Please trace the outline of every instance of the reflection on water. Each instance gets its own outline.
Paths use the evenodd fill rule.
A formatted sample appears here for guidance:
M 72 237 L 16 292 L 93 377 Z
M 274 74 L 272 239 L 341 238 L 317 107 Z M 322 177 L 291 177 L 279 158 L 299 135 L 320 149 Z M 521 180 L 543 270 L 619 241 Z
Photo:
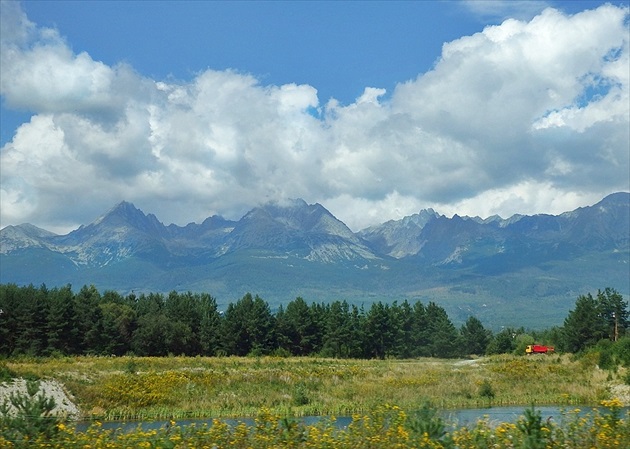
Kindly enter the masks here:
M 154 430 L 162 428 L 166 428 L 170 426 L 170 421 L 166 420 L 160 420 L 158 421 L 133 421 L 127 422 L 115 421 L 103 422 L 100 427 L 104 430 L 111 430 L 120 429 L 125 432 L 133 431 L 140 429 L 143 431 Z M 213 417 L 205 419 L 185 419 L 176 421 L 176 426 L 186 426 L 194 424 L 199 427 L 205 425 L 212 426 Z M 242 418 L 234 419 L 222 418 L 221 421 L 233 426 L 243 423 L 249 426 L 256 424 L 254 418 Z M 321 421 L 325 417 L 315 416 L 308 416 L 295 419 L 307 425 L 314 425 Z M 334 422 L 337 427 L 344 428 L 348 426 L 352 421 L 352 417 L 336 417 Z M 79 422 L 76 426 L 76 430 L 82 432 L 86 431 L 92 423 L 90 422 Z
M 496 407 L 469 409 L 446 410 L 440 413 L 444 420 L 451 425 L 461 427 L 474 425 L 480 419 L 487 419 L 491 425 L 506 422 L 516 422 L 527 407 L 519 406 L 510 407 Z M 170 421 L 147 421 L 115 422 L 104 422 L 100 428 L 107 430 L 120 429 L 126 432 L 138 429 L 145 431 L 163 428 L 170 426 Z M 535 410 L 540 411 L 543 421 L 551 420 L 559 424 L 563 412 L 575 410 L 575 406 L 569 409 L 564 407 L 550 406 L 536 406 Z M 206 424 L 210 426 L 212 422 L 212 418 L 198 419 L 180 420 L 175 423 L 179 426 L 185 426 L 193 424 L 200 427 Z M 248 425 L 254 425 L 254 418 L 242 418 L 238 419 L 222 419 L 222 421 L 235 426 L 241 423 Z M 316 424 L 327 417 L 311 416 L 297 419 L 306 425 Z M 335 417 L 335 425 L 340 428 L 346 428 L 352 421 L 352 417 Z M 77 431 L 85 432 L 91 423 L 87 422 L 81 422 L 76 425 Z M 593 408 L 586 406 L 581 408 L 580 414 L 585 414 L 591 412 Z M 629 409 L 625 408 L 624 413 Z
M 490 424 L 496 424 L 508 422 L 516 422 L 520 417 L 524 415 L 524 412 L 527 407 L 519 406 L 515 407 L 497 407 L 470 409 L 465 409 L 444 411 L 442 415 L 446 421 L 456 426 L 461 427 L 474 425 L 480 419 L 487 419 Z M 543 421 L 551 420 L 558 423 L 563 413 L 569 410 L 574 410 L 575 408 L 568 409 L 564 407 L 550 406 L 536 406 L 535 410 L 540 412 Z M 589 413 L 593 408 L 583 407 L 580 413 Z

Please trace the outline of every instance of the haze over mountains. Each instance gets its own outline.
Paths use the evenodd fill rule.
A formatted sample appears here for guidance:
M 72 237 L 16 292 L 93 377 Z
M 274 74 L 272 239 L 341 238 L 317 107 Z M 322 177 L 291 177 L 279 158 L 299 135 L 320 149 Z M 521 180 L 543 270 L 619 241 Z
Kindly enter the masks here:
M 300 199 L 268 204 L 251 210 L 237 222 L 213 215 L 200 224 L 164 226 L 153 213 L 147 215 L 129 202 L 121 202 L 100 218 L 63 236 L 26 224 L 0 229 L 0 282 L 54 286 L 94 284 L 99 290 L 112 289 L 124 293 L 181 290 L 204 291 L 212 294 L 220 305 L 234 301 L 247 292 L 258 294 L 274 307 L 300 296 L 309 302 L 341 299 L 367 304 L 373 301 L 416 300 L 439 302 L 457 323 L 474 314 L 493 328 L 510 325 L 538 327 L 559 324 L 580 294 L 611 286 L 627 298 L 630 288 L 630 193 L 623 192 L 611 194 L 595 205 L 556 215 L 513 216 L 507 219 L 452 216 L 448 218 L 431 209 L 354 233 L 320 204 L 308 204 Z

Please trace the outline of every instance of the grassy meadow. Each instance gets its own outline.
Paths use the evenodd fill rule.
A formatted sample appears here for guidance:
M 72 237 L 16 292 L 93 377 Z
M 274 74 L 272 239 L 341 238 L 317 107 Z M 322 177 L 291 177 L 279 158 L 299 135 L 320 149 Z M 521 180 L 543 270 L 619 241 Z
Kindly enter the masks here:
M 207 358 L 174 357 L 152 358 L 124 357 L 74 357 L 39 359 L 14 359 L 6 361 L 6 365 L 15 375 L 28 378 L 53 378 L 61 382 L 87 419 L 109 420 L 247 417 L 255 417 L 263 408 L 274 414 L 294 417 L 314 415 L 348 416 L 369 412 L 385 405 L 394 405 L 406 411 L 420 410 L 427 402 L 438 408 L 461 408 L 494 405 L 533 405 L 590 406 L 614 398 L 610 388 L 616 384 L 621 385 L 626 375 L 624 367 L 615 372 L 599 370 L 594 359 L 587 357 L 576 359 L 569 355 L 547 355 L 527 356 L 500 355 L 473 360 L 418 359 L 414 360 L 348 360 L 311 358 L 243 357 Z

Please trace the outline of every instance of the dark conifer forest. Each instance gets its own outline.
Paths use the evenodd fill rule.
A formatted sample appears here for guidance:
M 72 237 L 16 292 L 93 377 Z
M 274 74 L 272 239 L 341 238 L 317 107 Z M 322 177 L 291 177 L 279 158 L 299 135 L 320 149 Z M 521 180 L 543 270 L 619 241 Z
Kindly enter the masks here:
M 596 295 L 580 295 L 562 326 L 542 331 L 528 331 L 522 328 L 506 328 L 495 334 L 484 327 L 480 320 L 472 316 L 458 329 L 443 308 L 433 302 L 376 302 L 365 308 L 342 301 L 309 304 L 299 297 L 272 313 L 267 301 L 248 293 L 223 311 L 219 310 L 215 299 L 207 293 L 131 294 L 124 296 L 113 291 L 99 292 L 95 286 L 83 286 L 77 293 L 69 286 L 54 288 L 0 284 L 0 356 L 113 355 L 164 356 L 168 355 L 239 356 L 251 355 L 312 356 L 343 358 L 400 358 L 431 357 L 450 358 L 491 353 L 522 353 L 527 344 L 539 343 L 552 344 L 560 351 L 579 352 L 602 342 L 628 341 L 628 305 L 615 290 L 607 288 Z

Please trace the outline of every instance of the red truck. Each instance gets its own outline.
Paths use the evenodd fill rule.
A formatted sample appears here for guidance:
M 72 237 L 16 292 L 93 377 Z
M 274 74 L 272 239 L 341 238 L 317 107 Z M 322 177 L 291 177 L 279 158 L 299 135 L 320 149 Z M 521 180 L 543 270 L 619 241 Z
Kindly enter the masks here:
M 525 350 L 526 354 L 541 354 L 554 352 L 554 347 L 542 345 L 527 345 L 526 349 Z

